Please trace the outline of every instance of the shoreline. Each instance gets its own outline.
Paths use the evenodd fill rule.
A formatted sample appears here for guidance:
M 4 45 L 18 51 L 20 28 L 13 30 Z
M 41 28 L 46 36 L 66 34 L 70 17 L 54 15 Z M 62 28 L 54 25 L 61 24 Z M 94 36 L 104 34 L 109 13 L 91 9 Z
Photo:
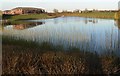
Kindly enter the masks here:
M 30 14 L 16 15 L 5 15 L 1 16 L 4 18 L 2 18 L 3 20 L 12 21 L 28 20 L 32 20 L 43 19 L 47 19 L 56 18 L 64 16 L 65 17 L 70 16 L 79 17 L 90 18 L 94 18 L 107 19 L 113 19 L 118 20 L 116 19 L 115 18 L 115 12 L 95 12 L 91 13 L 54 13 L 50 14 L 52 13 L 37 14 Z

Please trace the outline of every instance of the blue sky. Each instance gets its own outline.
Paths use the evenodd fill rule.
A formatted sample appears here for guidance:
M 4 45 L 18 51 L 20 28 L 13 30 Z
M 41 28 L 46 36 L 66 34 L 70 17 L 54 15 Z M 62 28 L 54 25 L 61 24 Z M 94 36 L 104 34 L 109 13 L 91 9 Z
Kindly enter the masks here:
M 55 8 L 61 11 L 64 10 L 69 10 L 80 9 L 82 10 L 86 8 L 91 9 L 101 9 L 99 10 L 106 9 L 106 10 L 113 9 L 118 9 L 118 1 L 120 0 L 1 0 L 0 5 L 0 9 L 5 10 L 11 9 L 17 7 L 33 7 L 44 8 L 45 10 L 50 12 L 53 11 L 54 7 Z

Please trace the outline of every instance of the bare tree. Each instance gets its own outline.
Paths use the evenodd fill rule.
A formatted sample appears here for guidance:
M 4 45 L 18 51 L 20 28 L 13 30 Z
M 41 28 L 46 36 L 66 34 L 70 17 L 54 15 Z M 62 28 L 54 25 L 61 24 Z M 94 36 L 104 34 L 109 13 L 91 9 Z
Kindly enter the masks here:
M 58 9 L 54 9 L 53 11 L 54 13 L 58 13 L 59 12 Z
M 66 10 L 61 11 L 64 13 L 65 13 L 69 12 Z
M 72 12 L 76 13 L 79 13 L 80 11 L 81 10 L 77 9 Z
M 85 13 L 89 12 L 88 11 L 87 7 L 86 9 L 85 7 Z

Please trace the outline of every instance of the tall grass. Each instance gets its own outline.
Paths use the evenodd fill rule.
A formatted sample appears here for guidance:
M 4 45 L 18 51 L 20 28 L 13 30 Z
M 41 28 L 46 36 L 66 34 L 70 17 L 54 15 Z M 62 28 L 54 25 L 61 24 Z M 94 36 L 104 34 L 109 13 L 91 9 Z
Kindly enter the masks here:
M 18 40 L 4 36 L 3 37 L 3 42 L 2 40 L 3 45 L 3 49 L 2 47 L 3 53 L 3 72 L 2 70 L 3 75 L 10 74 L 119 74 L 120 72 L 120 58 L 115 55 L 112 54 L 108 55 L 99 55 L 96 53 L 94 53 L 86 51 L 80 51 L 80 49 L 74 47 L 70 47 L 70 51 L 66 51 L 61 48 L 63 47 L 59 48 L 56 52 L 56 49 L 59 47 L 54 46 L 50 43 L 45 42 L 41 44 L 36 43 L 31 41 L 22 40 Z

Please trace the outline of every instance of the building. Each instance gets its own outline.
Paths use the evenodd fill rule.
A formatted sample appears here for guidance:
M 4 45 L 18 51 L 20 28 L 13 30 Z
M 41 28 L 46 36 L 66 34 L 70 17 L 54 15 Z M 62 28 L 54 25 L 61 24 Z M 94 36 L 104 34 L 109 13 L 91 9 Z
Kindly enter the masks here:
M 2 12 L 4 13 L 2 14 L 11 14 L 11 10 L 6 10 Z
M 13 15 L 24 14 L 36 14 L 45 13 L 45 10 L 44 9 L 36 8 L 24 7 L 18 7 L 16 8 L 15 8 L 11 10 L 7 10 L 2 13 L 5 14 L 9 14 Z

